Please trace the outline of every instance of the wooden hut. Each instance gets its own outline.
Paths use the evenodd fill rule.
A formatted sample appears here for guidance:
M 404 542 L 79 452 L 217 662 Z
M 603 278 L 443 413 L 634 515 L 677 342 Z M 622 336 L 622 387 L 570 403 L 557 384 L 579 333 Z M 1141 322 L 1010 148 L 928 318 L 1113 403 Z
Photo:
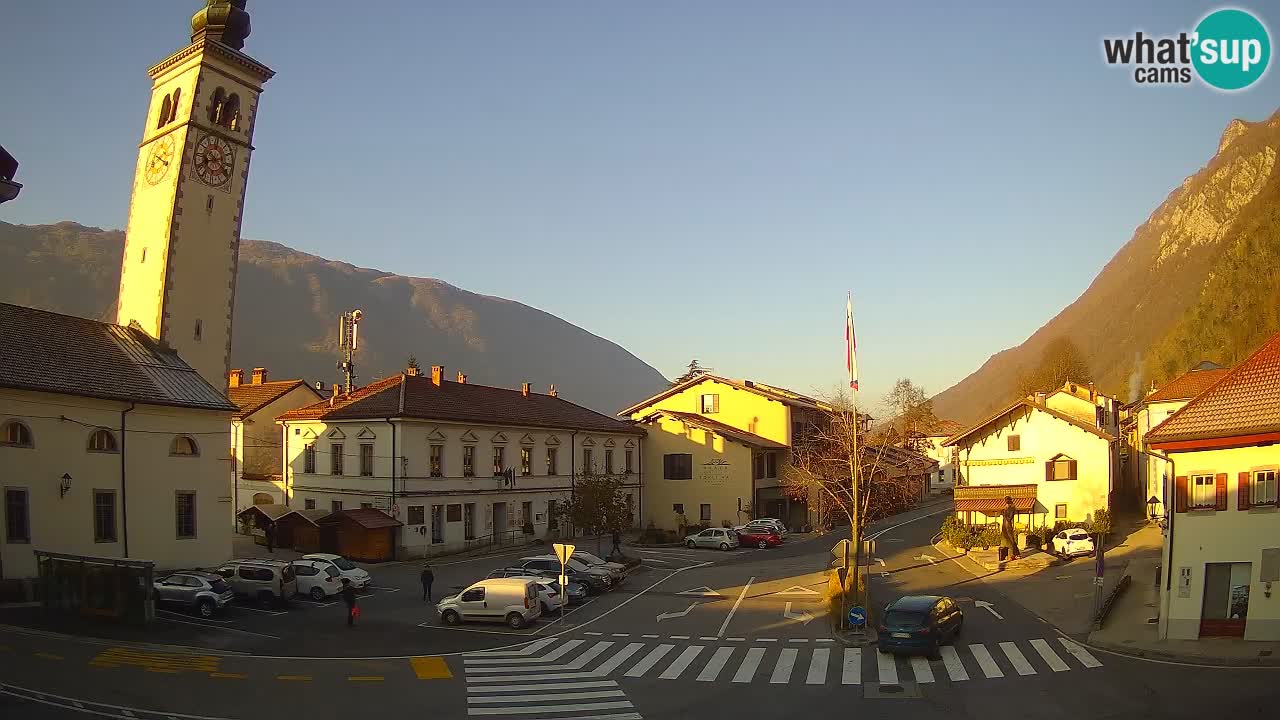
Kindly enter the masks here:
M 323 552 L 325 547 L 322 538 L 321 520 L 332 513 L 328 510 L 309 509 L 311 510 L 294 510 L 276 519 L 276 540 L 279 546 L 293 549 L 303 553 Z
M 256 544 L 265 545 L 265 532 L 281 518 L 291 512 L 291 508 L 282 504 L 262 504 L 260 505 L 253 505 L 241 511 L 238 515 L 242 531 L 252 536 Z M 289 547 L 282 542 L 277 534 L 274 543 L 276 547 Z
M 326 552 L 333 552 L 353 560 L 376 562 L 392 560 L 394 552 L 396 529 L 404 524 L 375 508 L 361 508 L 334 512 L 319 520 L 321 544 Z

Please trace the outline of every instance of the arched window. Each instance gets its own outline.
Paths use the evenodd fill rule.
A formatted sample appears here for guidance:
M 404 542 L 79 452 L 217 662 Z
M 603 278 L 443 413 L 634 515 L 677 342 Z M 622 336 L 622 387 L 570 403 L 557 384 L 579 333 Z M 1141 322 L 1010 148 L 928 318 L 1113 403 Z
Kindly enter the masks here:
M 108 430 L 104 428 L 100 428 L 91 433 L 88 444 L 88 450 L 94 452 L 101 452 L 112 453 L 117 451 L 117 444 L 114 435 Z
M 275 503 L 273 496 L 268 493 L 256 493 L 253 497 L 253 505 L 269 505 Z
M 232 93 L 226 100 L 222 115 L 222 125 L 230 130 L 237 131 L 240 129 L 240 101 L 237 93 Z
M 175 456 L 199 456 L 198 447 L 194 439 L 189 436 L 183 435 L 179 435 L 174 438 L 170 448 L 170 455 Z
M 181 93 L 181 88 L 176 88 L 172 95 L 172 103 L 170 111 L 167 118 L 166 123 L 176 121 Z
M 16 420 L 10 420 L 3 425 L 3 431 L 0 435 L 0 444 L 17 447 L 33 447 L 33 439 L 32 434 L 28 426 Z
M 156 128 L 158 129 L 163 127 L 168 122 L 172 107 L 172 100 L 170 95 L 166 95 L 163 99 L 161 109 L 159 113 Z
M 209 107 L 208 118 L 211 123 L 220 125 L 223 123 L 222 118 L 224 113 L 225 95 L 223 88 L 219 87 L 214 92 Z

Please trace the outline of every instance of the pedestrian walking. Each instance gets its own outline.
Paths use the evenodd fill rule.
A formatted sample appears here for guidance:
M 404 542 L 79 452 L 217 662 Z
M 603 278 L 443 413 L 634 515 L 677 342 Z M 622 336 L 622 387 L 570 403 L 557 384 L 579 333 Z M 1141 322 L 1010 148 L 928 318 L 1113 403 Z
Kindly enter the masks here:
M 432 586 L 434 579 L 434 573 L 428 562 L 424 566 L 421 572 L 420 577 L 423 593 L 423 600 L 430 602 L 432 599 Z
M 613 547 L 610 554 L 613 556 L 617 556 L 622 554 L 620 546 L 620 533 L 617 529 L 612 532 L 612 541 Z
M 354 587 L 347 578 L 343 578 L 341 596 L 347 608 L 347 624 L 349 628 L 354 625 L 355 620 L 358 615 L 357 598 Z
M 275 525 L 273 521 L 266 526 L 264 531 L 266 546 L 269 553 L 273 554 L 274 552 L 273 545 L 274 547 Z

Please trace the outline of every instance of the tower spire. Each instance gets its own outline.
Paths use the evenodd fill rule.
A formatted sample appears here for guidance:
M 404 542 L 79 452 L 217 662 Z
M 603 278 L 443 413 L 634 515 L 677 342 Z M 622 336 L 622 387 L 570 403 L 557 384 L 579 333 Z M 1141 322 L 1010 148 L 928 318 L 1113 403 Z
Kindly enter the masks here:
M 246 9 L 247 0 L 206 0 L 206 6 L 193 15 L 191 23 L 191 40 L 193 44 L 201 39 L 213 40 L 236 50 L 242 50 L 245 40 L 251 32 L 250 17 Z

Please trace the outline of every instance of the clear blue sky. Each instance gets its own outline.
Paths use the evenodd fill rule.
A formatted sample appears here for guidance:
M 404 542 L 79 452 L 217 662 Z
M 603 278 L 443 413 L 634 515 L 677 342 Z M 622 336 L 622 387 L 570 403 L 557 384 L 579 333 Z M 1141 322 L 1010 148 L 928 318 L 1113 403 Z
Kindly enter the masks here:
M 1280 88 L 1276 70 L 1247 92 L 1227 96 L 1196 86 L 1141 88 L 1101 60 L 1101 37 L 1189 29 L 1215 2 L 1051 3 L 656 2 L 358 2 L 251 2 L 254 29 L 245 50 L 278 71 L 262 99 L 243 233 L 317 254 L 523 301 L 619 343 L 670 376 L 693 356 L 722 372 L 812 391 L 841 383 L 844 292 L 854 291 L 864 395 L 873 404 L 902 375 L 938 392 L 978 367 L 990 354 L 1021 341 L 1073 299 L 1164 197 L 1211 156 L 1230 118 L 1263 119 L 1275 111 Z M 22 163 L 23 195 L 0 209 L 7 222 L 42 223 L 64 219 L 121 229 L 150 87 L 145 69 L 187 42 L 188 21 L 199 0 L 60 1 L 7 3 L 0 28 L 0 140 Z

